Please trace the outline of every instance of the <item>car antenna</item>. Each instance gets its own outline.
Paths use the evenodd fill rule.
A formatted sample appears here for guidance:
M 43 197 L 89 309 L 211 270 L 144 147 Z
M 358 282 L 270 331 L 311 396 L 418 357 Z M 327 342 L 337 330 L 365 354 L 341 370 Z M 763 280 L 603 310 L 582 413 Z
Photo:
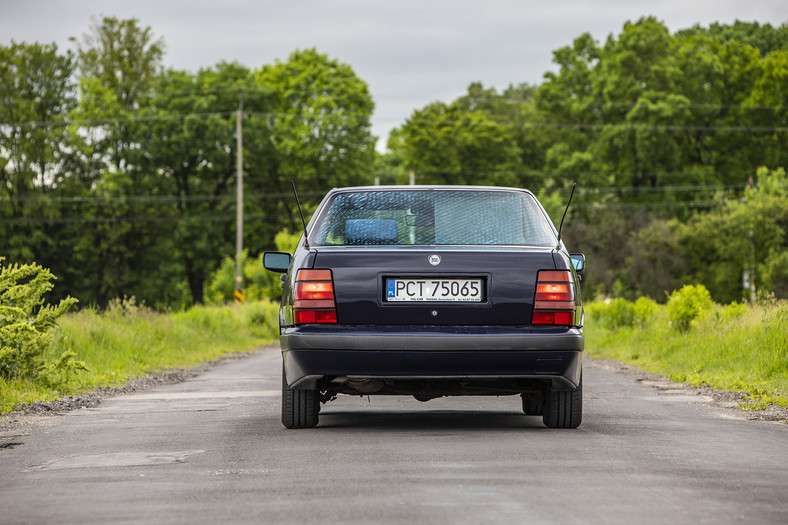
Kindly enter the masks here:
M 570 205 L 575 189 L 577 183 L 573 183 L 569 199 L 562 217 L 560 225 L 558 231 L 558 243 L 557 248 L 560 248 L 561 240 L 561 234 L 564 221 Z
M 291 179 L 291 182 L 294 194 L 298 207 L 304 230 L 304 235 L 305 249 L 309 250 L 308 238 L 308 234 L 305 220 L 303 212 L 301 207 L 294 180 Z

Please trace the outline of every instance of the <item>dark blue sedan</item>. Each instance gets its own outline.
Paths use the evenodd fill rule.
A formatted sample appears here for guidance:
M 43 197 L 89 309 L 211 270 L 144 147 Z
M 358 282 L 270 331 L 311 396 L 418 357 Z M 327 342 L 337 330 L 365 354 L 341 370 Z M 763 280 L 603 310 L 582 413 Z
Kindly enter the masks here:
M 582 387 L 583 315 L 578 276 L 585 257 L 568 253 L 546 212 L 531 191 L 511 188 L 447 186 L 380 186 L 336 189 L 327 194 L 307 226 L 294 254 L 266 251 L 263 264 L 269 270 L 286 274 L 280 313 L 280 339 L 283 356 L 282 422 L 286 428 L 316 427 L 321 405 L 340 395 L 410 395 L 421 401 L 452 395 L 521 395 L 524 414 L 542 416 L 546 427 L 577 428 L 582 420 Z

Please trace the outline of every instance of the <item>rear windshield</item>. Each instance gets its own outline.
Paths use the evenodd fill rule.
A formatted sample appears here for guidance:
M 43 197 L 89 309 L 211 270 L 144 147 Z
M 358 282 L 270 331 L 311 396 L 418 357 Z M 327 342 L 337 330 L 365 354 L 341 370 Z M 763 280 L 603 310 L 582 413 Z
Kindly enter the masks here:
M 428 190 L 372 190 L 336 193 L 323 209 L 310 238 L 311 243 L 317 245 L 516 245 L 553 246 L 556 241 L 548 221 L 533 196 L 526 193 L 510 191 Z

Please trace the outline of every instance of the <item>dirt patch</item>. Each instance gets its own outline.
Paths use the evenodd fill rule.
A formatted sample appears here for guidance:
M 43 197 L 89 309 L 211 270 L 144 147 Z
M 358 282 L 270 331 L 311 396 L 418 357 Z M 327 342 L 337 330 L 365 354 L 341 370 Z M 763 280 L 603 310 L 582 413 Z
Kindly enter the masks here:
M 224 362 L 247 358 L 263 349 L 253 351 L 232 353 L 215 360 L 187 369 L 171 369 L 149 374 L 143 377 L 135 378 L 125 385 L 114 387 L 105 387 L 77 396 L 70 396 L 49 402 L 38 402 L 20 406 L 14 411 L 4 415 L 0 419 L 0 442 L 5 442 L 28 433 L 31 428 L 48 423 L 53 416 L 58 416 L 73 410 L 97 407 L 103 400 L 117 396 L 150 389 L 163 385 L 179 383 L 196 376 Z
M 592 367 L 596 366 L 624 374 L 634 376 L 636 381 L 661 391 L 670 391 L 670 393 L 680 393 L 684 395 L 705 396 L 711 399 L 711 405 L 727 410 L 729 416 L 739 419 L 780 422 L 788 425 L 788 409 L 777 406 L 771 405 L 761 410 L 742 410 L 740 406 L 745 406 L 750 398 L 750 392 L 736 391 L 731 392 L 719 390 L 708 387 L 697 387 L 681 383 L 676 383 L 665 377 L 648 373 L 636 366 L 624 364 L 613 360 L 603 359 L 595 359 L 584 362 Z

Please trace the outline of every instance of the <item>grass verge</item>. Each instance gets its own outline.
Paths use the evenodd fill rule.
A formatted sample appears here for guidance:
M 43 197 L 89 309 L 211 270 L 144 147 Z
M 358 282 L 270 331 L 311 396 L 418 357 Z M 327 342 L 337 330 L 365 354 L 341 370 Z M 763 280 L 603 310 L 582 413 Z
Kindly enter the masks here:
M 45 357 L 49 360 L 56 359 L 66 351 L 73 351 L 88 369 L 69 372 L 59 377 L 56 384 L 46 384 L 30 378 L 7 380 L 0 377 L 0 413 L 6 413 L 23 404 L 39 401 L 51 401 L 64 396 L 79 394 L 99 387 L 123 385 L 132 378 L 156 371 L 175 368 L 187 368 L 232 352 L 245 351 L 276 341 L 278 334 L 278 306 L 267 302 L 253 302 L 238 306 L 197 306 L 186 311 L 168 314 L 157 313 L 129 302 L 114 304 L 104 313 L 87 310 L 64 316 Z
M 671 317 L 669 306 L 639 303 L 628 303 L 621 298 L 606 302 L 596 302 L 588 305 L 585 331 L 587 352 L 591 357 L 612 359 L 637 366 L 649 372 L 669 377 L 673 381 L 723 390 L 744 392 L 747 400 L 742 409 L 762 409 L 771 403 L 788 409 L 788 303 L 774 301 L 754 306 L 735 304 L 727 306 L 712 304 L 695 318 L 687 330 L 679 330 Z

